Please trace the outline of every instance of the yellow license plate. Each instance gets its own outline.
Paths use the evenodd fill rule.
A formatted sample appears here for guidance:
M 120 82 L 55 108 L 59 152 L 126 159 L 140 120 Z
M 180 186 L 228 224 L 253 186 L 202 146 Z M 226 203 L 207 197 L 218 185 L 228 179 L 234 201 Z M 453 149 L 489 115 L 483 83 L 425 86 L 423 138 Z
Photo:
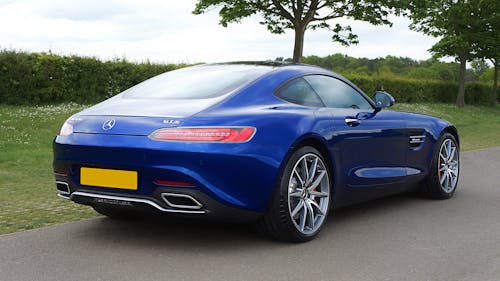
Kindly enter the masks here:
M 138 182 L 138 175 L 137 171 L 130 171 L 120 170 L 106 169 L 92 168 L 82 167 L 80 171 L 80 181 L 81 185 L 93 186 L 102 187 L 133 190 L 137 190 Z

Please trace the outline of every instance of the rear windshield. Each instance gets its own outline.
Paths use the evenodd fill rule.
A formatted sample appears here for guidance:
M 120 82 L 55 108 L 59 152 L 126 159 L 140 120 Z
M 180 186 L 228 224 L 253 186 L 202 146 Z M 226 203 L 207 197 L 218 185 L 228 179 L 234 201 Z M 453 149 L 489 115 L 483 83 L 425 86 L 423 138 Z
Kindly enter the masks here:
M 273 69 L 267 66 L 245 65 L 203 65 L 199 66 L 189 67 L 165 73 L 152 78 L 141 83 L 131 88 L 124 92 L 124 98 L 155 99 L 205 99 L 217 97 L 229 93 L 238 88 L 256 79 L 266 73 Z

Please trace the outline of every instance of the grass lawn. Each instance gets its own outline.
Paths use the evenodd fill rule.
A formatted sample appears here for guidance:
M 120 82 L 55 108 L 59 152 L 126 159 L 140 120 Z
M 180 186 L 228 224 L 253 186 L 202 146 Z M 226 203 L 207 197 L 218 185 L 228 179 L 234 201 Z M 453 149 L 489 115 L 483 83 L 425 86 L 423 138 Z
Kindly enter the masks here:
M 52 141 L 65 119 L 84 108 L 84 106 L 73 104 L 52 106 L 10 106 L 0 105 L 0 234 L 15 232 L 68 221 L 97 216 L 91 208 L 73 203 L 56 197 L 55 185 L 52 173 Z M 394 109 L 426 113 L 444 118 L 456 124 L 461 137 L 462 150 L 469 150 L 500 145 L 500 107 L 495 108 L 468 106 L 462 109 L 457 109 L 454 105 L 438 104 L 397 104 Z
M 80 206 L 71 202 L 56 197 L 55 186 L 52 169 L 52 140 L 57 133 L 61 125 L 68 117 L 84 108 L 82 105 L 66 104 L 67 105 L 31 107 L 16 107 L 0 105 L 0 234 L 30 229 L 57 223 L 95 216 L 95 211 L 85 206 Z

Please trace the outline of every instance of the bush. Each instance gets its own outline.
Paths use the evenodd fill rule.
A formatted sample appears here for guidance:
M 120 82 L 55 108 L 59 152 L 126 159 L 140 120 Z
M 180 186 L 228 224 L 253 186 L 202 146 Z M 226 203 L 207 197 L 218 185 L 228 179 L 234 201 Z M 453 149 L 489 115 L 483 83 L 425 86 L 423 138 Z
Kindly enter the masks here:
M 141 63 L 132 63 L 122 59 L 104 62 L 92 57 L 60 56 L 49 53 L 32 53 L 9 51 L 0 51 L 0 103 L 21 105 L 50 104 L 65 102 L 74 102 L 88 104 L 96 103 L 106 99 L 130 87 L 158 74 L 186 66 L 184 65 Z

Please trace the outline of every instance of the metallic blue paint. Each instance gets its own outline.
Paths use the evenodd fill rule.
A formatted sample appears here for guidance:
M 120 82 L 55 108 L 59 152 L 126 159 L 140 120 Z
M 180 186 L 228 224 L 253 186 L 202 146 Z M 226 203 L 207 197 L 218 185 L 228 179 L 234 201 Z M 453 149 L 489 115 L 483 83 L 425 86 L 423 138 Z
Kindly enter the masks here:
M 233 92 L 215 99 L 170 101 L 124 99 L 119 95 L 75 115 L 67 121 L 73 125 L 74 132 L 67 136 L 57 136 L 54 141 L 54 171 L 67 171 L 72 191 L 81 190 L 135 196 L 151 196 L 158 187 L 154 182 L 158 180 L 176 181 L 190 183 L 193 187 L 176 187 L 196 190 L 208 196 L 224 206 L 262 213 L 267 207 L 283 167 L 292 151 L 303 143 L 314 144 L 319 149 L 326 152 L 324 156 L 332 170 L 334 195 L 333 202 L 336 207 L 408 189 L 427 175 L 436 141 L 446 128 L 454 128 L 449 122 L 434 117 L 411 113 L 383 110 L 374 115 L 355 109 L 319 108 L 291 104 L 276 97 L 273 92 L 287 81 L 304 75 L 319 74 L 336 77 L 355 87 L 351 82 L 336 74 L 320 68 L 302 65 L 289 65 L 274 68 L 268 73 Z M 163 142 L 151 140 L 148 135 L 157 129 L 177 126 L 253 126 L 258 130 L 249 142 L 236 144 Z M 139 189 L 135 191 L 80 186 L 79 171 L 81 166 L 131 170 L 139 171 Z M 411 148 L 408 137 L 415 134 L 423 135 L 425 142 Z M 348 126 L 345 121 L 346 117 L 364 116 L 370 117 L 365 119 L 361 118 L 358 126 Z M 115 120 L 114 128 L 106 131 L 102 128 L 103 123 L 111 119 Z

